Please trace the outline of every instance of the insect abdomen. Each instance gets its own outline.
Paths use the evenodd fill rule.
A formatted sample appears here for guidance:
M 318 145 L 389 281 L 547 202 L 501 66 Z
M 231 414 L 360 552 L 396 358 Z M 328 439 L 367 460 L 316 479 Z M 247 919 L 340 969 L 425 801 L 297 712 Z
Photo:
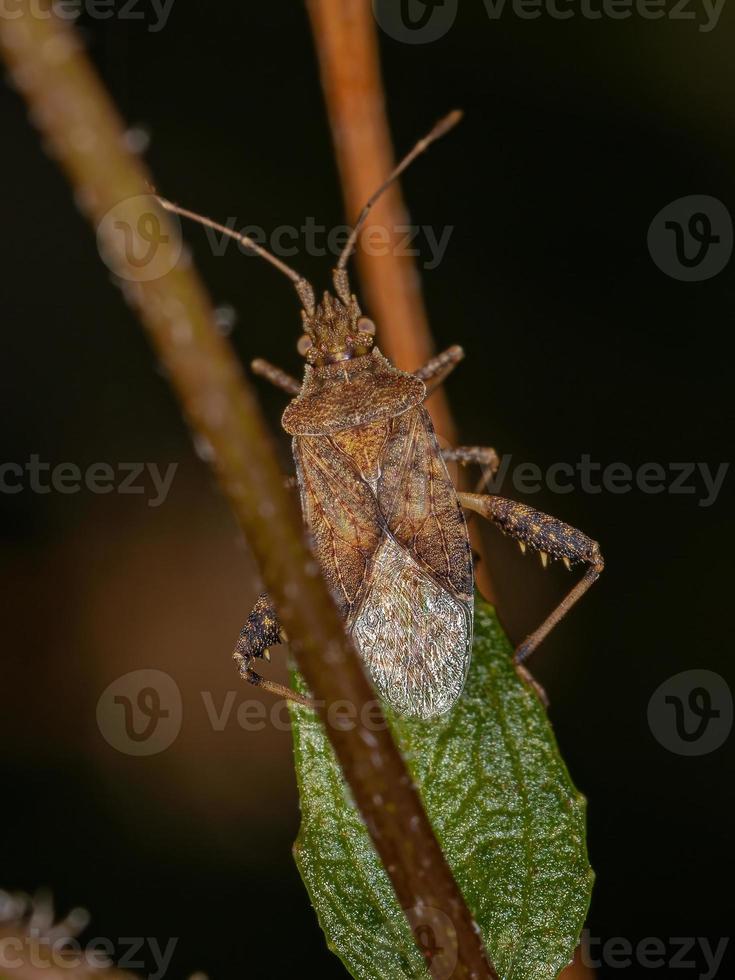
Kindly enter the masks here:
M 381 696 L 398 712 L 422 718 L 430 718 L 444 713 L 452 707 L 461 694 L 470 662 L 472 635 L 472 607 L 437 584 L 419 565 L 408 551 L 386 533 L 373 559 L 369 588 L 349 627 Z

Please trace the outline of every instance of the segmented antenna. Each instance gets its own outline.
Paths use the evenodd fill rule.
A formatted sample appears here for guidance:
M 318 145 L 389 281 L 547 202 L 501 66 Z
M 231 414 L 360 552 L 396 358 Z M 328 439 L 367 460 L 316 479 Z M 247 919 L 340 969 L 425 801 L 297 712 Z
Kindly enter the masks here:
M 307 280 L 272 253 L 265 249 L 249 237 L 211 219 L 180 206 L 162 197 L 156 195 L 158 201 L 165 210 L 186 218 L 226 235 L 242 244 L 286 275 L 294 284 L 297 292 L 304 308 L 309 315 L 313 315 L 315 307 L 313 288 Z
M 443 136 L 459 122 L 463 115 L 462 110 L 454 110 L 438 121 L 425 137 L 418 141 L 414 147 L 400 162 L 380 187 L 371 195 L 359 216 L 341 254 L 336 269 L 341 270 L 345 268 L 370 211 L 375 203 L 387 189 L 407 168 L 418 157 L 435 141 Z

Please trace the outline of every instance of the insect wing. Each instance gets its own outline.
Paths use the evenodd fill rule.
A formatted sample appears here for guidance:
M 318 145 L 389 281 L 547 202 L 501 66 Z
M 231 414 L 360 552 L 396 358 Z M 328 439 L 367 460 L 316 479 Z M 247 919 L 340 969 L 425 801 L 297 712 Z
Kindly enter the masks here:
M 331 591 L 345 619 L 349 619 L 357 596 L 370 569 L 371 561 L 383 534 L 381 518 L 375 497 L 348 457 L 326 437 L 296 436 L 293 441 L 293 453 L 297 469 L 304 518 L 312 536 L 313 547 Z
M 430 418 L 424 408 L 420 407 L 403 414 L 393 420 L 393 431 L 383 457 L 378 492 L 379 504 L 388 527 L 397 541 L 410 551 L 417 561 L 448 591 L 464 601 L 472 601 L 473 577 L 472 557 L 465 518 L 441 453 Z
M 385 534 L 373 559 L 369 583 L 354 622 L 353 633 L 380 693 L 397 711 L 427 719 L 450 710 L 462 692 L 470 660 L 472 637 L 472 564 L 466 524 L 439 449 L 430 419 L 422 407 L 395 417 L 383 457 L 377 491 L 382 515 L 390 533 Z

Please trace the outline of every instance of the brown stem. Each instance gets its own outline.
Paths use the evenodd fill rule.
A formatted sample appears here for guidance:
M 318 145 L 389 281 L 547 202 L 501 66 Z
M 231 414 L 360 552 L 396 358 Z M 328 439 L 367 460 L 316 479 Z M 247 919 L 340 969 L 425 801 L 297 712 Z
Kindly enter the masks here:
M 315 41 L 348 220 L 354 222 L 368 198 L 392 170 L 395 162 L 386 111 L 380 64 L 377 29 L 370 0 L 306 0 Z M 398 227 L 408 224 L 408 216 L 398 181 L 376 203 L 369 222 L 385 230 L 393 243 L 382 255 L 357 248 L 357 262 L 370 312 L 378 325 L 380 349 L 402 370 L 415 370 L 436 352 L 421 291 L 420 278 L 412 256 L 400 254 Z M 450 444 L 456 444 L 456 428 L 444 391 L 439 388 L 427 401 L 437 433 Z M 481 537 L 471 525 L 472 544 L 480 559 L 476 568 L 477 585 L 488 601 L 495 601 Z M 438 116 L 448 107 L 438 106 L 434 115 Z M 423 133 L 409 134 L 407 143 Z
M 55 156 L 72 183 L 77 201 L 103 238 L 106 260 L 129 285 L 125 292 L 136 309 L 167 372 L 194 433 L 208 443 L 215 470 L 250 545 L 291 640 L 293 654 L 327 721 L 327 705 L 340 700 L 354 705 L 359 719 L 375 697 L 303 538 L 300 516 L 286 493 L 265 425 L 233 351 L 216 330 L 210 302 L 188 259 L 177 259 L 177 227 L 149 194 L 148 176 L 140 162 L 125 149 L 123 125 L 72 31 L 44 9 L 40 17 L 38 0 L 17 0 L 13 18 L 0 18 L 0 44 L 13 80 L 25 98 L 49 152 Z M 401 905 L 407 909 L 417 905 L 442 910 L 454 924 L 460 946 L 455 978 L 495 978 L 470 914 L 443 855 L 401 757 L 386 726 L 345 728 L 327 724 L 328 735 Z
M 376 28 L 370 0 L 306 0 L 315 39 L 348 220 L 354 222 L 369 197 L 393 169 L 394 156 L 385 110 Z M 435 353 L 417 273 L 411 256 L 397 254 L 399 238 L 397 227 L 408 223 L 408 214 L 397 181 L 374 207 L 369 223 L 386 230 L 392 242 L 384 254 L 373 254 L 358 247 L 357 261 L 370 312 L 378 325 L 381 348 L 397 366 L 405 370 L 415 370 Z M 437 432 L 449 442 L 455 441 L 456 432 L 443 391 L 432 395 L 429 404 Z M 424 134 L 418 132 L 408 136 L 407 143 Z M 440 115 L 445 107 L 437 107 L 436 116 Z

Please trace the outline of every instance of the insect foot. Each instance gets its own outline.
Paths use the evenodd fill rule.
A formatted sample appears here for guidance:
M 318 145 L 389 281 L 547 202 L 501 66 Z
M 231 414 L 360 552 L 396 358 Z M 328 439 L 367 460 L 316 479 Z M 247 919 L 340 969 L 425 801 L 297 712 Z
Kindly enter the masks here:
M 239 635 L 235 649 L 232 655 L 240 675 L 244 680 L 273 694 L 309 707 L 314 707 L 314 702 L 285 686 L 264 678 L 253 669 L 253 661 L 258 658 L 270 661 L 269 647 L 286 641 L 287 637 L 281 627 L 273 605 L 268 595 L 264 592 L 259 597 Z
M 273 645 L 282 643 L 282 631 L 273 605 L 267 594 L 263 593 L 259 597 L 239 635 L 234 654 L 246 659 L 251 659 L 256 657 L 270 659 L 268 648 Z

